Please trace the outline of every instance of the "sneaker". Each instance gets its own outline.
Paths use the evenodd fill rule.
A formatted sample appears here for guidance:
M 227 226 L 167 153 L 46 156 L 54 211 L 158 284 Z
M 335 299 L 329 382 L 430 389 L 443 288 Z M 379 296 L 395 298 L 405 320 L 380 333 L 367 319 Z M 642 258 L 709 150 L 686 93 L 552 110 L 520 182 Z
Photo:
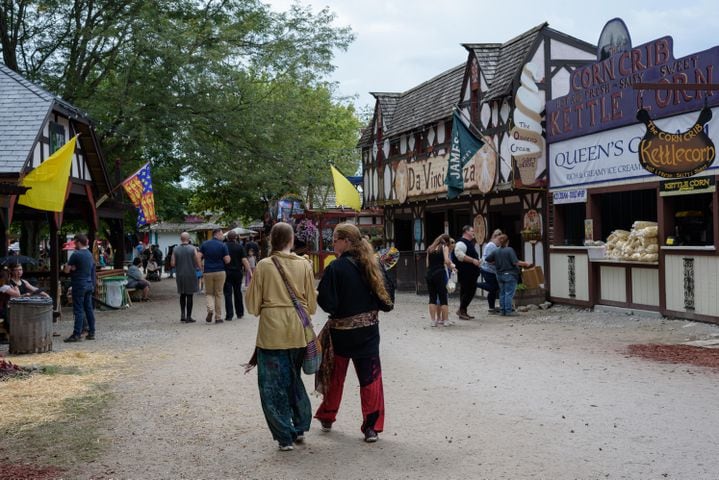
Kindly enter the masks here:
M 321 421 L 321 431 L 324 432 L 330 432 L 332 428 L 332 424 L 331 422 Z
M 291 445 L 280 445 L 279 448 L 280 451 L 292 451 L 294 447 Z
M 519 316 L 519 314 L 517 312 L 513 311 L 511 312 L 509 312 L 504 315 L 506 316 Z
M 294 441 L 296 443 L 303 443 L 305 439 L 305 438 L 304 434 L 298 434 Z
M 431 327 L 436 327 L 438 326 L 438 322 L 434 320 L 431 323 Z
M 378 434 L 373 429 L 369 428 L 364 432 L 365 439 L 363 440 L 368 443 L 373 443 L 377 441 L 378 439 Z
M 464 312 L 460 312 L 459 314 L 458 312 L 458 318 L 460 318 L 462 320 L 469 320 L 473 317 L 471 317 L 465 313 Z
M 493 309 L 489 309 L 488 312 L 491 315 L 495 315 L 501 313 L 499 310 Z
M 64 342 L 67 343 L 79 342 L 82 341 L 82 338 L 73 334 L 73 335 L 70 336 L 64 339 Z
M 216 324 L 223 323 L 224 321 L 223 319 L 217 318 L 215 321 Z
M 213 313 L 211 312 L 209 312 L 206 317 L 206 322 L 208 323 L 212 323 Z
M 95 334 L 90 334 L 88 333 L 85 338 L 85 340 L 95 340 Z

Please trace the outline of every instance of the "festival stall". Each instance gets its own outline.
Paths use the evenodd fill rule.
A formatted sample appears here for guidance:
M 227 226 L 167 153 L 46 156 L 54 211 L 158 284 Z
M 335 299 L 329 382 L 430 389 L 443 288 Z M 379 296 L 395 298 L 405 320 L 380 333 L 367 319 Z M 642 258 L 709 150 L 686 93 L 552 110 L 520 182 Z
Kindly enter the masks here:
M 625 24 L 617 18 L 607 23 L 600 37 L 597 62 L 572 72 L 570 93 L 547 103 L 547 140 L 549 147 L 550 190 L 553 202 L 553 231 L 549 257 L 552 300 L 586 306 L 602 305 L 655 311 L 667 316 L 719 322 L 719 297 L 716 293 L 719 264 L 717 252 L 719 202 L 715 190 L 718 168 L 714 161 L 719 130 L 714 124 L 719 121 L 719 97 L 713 75 L 719 66 L 719 46 L 675 59 L 672 38 L 667 36 L 633 47 Z
M 308 255 L 312 262 L 315 275 L 321 276 L 325 268 L 336 258 L 333 252 L 333 233 L 335 226 L 340 223 L 347 222 L 357 225 L 363 235 L 367 235 L 373 245 L 378 246 L 383 243 L 382 233 L 383 229 L 383 214 L 382 209 L 368 209 L 358 212 L 342 209 L 330 209 L 326 210 L 304 210 L 302 214 L 295 214 L 295 252 L 300 255 Z

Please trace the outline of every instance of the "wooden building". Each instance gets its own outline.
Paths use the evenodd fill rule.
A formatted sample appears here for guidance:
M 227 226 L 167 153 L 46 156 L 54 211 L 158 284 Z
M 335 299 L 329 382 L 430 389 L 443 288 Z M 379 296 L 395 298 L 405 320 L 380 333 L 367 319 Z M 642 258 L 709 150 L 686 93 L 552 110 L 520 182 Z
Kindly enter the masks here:
M 364 174 L 364 205 L 384 207 L 385 235 L 390 246 L 395 246 L 401 253 L 397 274 L 398 289 L 424 291 L 424 249 L 435 237 L 445 232 L 456 238 L 461 236 L 462 225 L 474 225 L 479 249 L 483 247 L 493 229 L 500 228 L 506 232 L 520 255 L 538 265 L 544 265 L 547 217 L 547 181 L 546 152 L 542 122 L 545 101 L 568 93 L 570 72 L 595 58 L 597 47 L 552 29 L 542 24 L 504 43 L 464 44 L 468 54 L 467 61 L 403 93 L 374 93 L 376 100 L 373 118 L 360 139 Z M 466 125 L 484 138 L 486 144 L 464 168 L 464 191 L 458 199 L 447 200 L 447 187 L 444 182 L 450 146 L 453 113 L 457 109 Z
M 58 233 L 65 218 L 82 219 L 87 225 L 88 236 L 93 243 L 102 219 L 106 221 L 111 233 L 110 239 L 116 253 L 115 265 L 123 267 L 123 219 L 126 209 L 124 205 L 113 199 L 105 201 L 98 209 L 97 200 L 111 192 L 112 188 L 98 138 L 90 121 L 80 110 L 14 72 L 0 63 L 0 183 L 16 188 L 25 174 L 38 166 L 56 150 L 62 146 L 76 134 L 80 134 L 72 162 L 71 179 L 63 212 L 55 213 L 36 210 L 17 204 L 19 193 L 0 193 L 0 243 L 7 251 L 7 233 L 11 222 L 23 222 L 24 237 L 21 242 L 22 254 L 34 256 L 39 244 L 40 225 L 49 225 L 50 235 L 50 264 L 49 285 L 57 285 L 59 278 L 59 255 L 63 243 Z M 56 288 L 49 288 L 54 296 Z
M 663 315 L 719 323 L 719 296 L 716 288 L 719 277 L 719 200 L 715 191 L 719 168 L 715 159 L 719 136 L 719 99 L 715 74 L 719 69 L 719 46 L 675 59 L 671 37 L 663 37 L 639 46 L 624 45 L 571 75 L 571 91 L 547 104 L 550 186 L 554 199 L 553 215 L 555 227 L 550 241 L 551 297 L 555 301 L 590 307 L 601 305 L 658 312 Z

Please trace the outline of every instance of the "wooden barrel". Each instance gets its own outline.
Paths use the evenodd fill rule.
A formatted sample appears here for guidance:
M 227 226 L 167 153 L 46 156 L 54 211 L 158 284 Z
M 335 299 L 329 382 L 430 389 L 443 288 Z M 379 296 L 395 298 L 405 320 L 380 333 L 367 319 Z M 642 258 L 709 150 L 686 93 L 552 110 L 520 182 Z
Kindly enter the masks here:
M 53 316 L 53 304 L 51 299 L 44 297 L 20 297 L 11 299 L 8 304 L 10 334 L 9 353 L 14 354 L 40 353 L 52 351 L 53 326 L 52 322 Z

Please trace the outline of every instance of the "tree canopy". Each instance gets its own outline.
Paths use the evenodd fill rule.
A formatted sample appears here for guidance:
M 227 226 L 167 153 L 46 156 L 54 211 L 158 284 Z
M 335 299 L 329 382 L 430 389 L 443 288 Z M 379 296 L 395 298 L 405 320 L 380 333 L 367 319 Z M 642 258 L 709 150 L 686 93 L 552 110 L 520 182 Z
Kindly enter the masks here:
M 89 113 L 96 125 L 109 166 L 120 165 L 123 177 L 151 160 L 158 213 L 164 219 L 180 218 L 192 205 L 197 210 L 215 210 L 231 218 L 259 215 L 268 203 L 291 191 L 311 196 L 331 185 L 330 162 L 349 174 L 360 166 L 355 147 L 360 124 L 351 104 L 335 95 L 334 86 L 327 81 L 334 53 L 346 49 L 354 37 L 349 28 L 335 26 L 335 16 L 328 8 L 315 12 L 296 3 L 287 12 L 274 12 L 257 0 L 160 0 L 149 2 L 142 0 L 0 0 L 0 46 L 5 64 Z

